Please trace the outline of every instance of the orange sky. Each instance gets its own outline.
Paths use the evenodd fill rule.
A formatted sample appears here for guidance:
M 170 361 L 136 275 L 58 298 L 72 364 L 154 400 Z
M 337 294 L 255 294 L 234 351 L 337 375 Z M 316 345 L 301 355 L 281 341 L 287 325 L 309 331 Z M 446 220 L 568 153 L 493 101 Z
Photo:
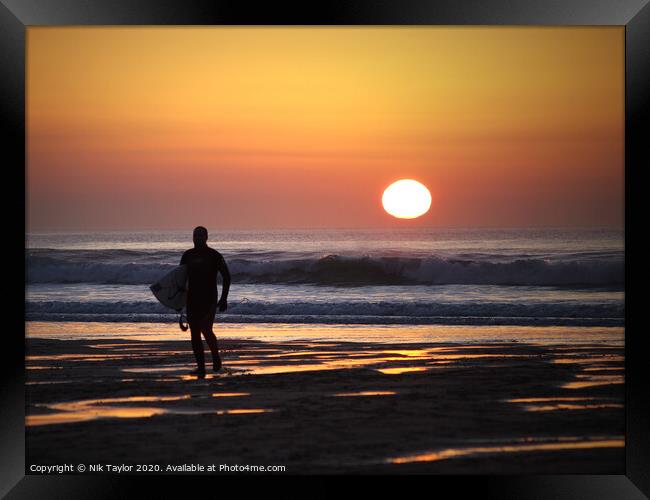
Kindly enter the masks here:
M 619 27 L 549 28 L 364 27 L 360 28 L 126 27 L 29 27 L 27 38 L 27 163 L 28 229 L 32 231 L 161 228 L 185 228 L 200 224 L 216 228 L 305 227 L 623 225 L 624 29 Z M 381 205 L 382 189 L 399 178 L 415 178 L 429 187 L 433 198 L 431 210 L 418 220 L 396 220 L 384 212 Z

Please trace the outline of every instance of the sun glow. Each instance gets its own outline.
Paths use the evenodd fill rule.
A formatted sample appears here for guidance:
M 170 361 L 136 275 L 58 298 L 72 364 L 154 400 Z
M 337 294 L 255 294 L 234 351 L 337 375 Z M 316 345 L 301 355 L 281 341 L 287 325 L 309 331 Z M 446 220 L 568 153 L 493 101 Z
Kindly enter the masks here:
M 382 198 L 382 204 L 387 213 L 398 218 L 410 219 L 420 217 L 428 211 L 431 205 L 431 195 L 426 186 L 414 180 L 408 179 L 402 179 L 393 183 L 385 189 Z

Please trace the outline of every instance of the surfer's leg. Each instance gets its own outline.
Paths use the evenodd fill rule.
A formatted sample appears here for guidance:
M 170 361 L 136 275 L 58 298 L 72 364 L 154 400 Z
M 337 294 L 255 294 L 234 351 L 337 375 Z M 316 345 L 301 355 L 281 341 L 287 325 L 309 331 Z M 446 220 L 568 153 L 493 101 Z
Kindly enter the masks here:
M 213 367 L 216 372 L 221 368 L 222 362 L 219 353 L 218 346 L 218 342 L 216 337 L 211 327 L 203 331 L 203 334 L 207 342 L 211 352 L 213 361 Z
M 201 335 L 201 330 L 200 326 L 196 324 L 190 323 L 191 337 L 191 342 L 193 351 L 196 359 L 198 370 L 200 372 L 205 372 L 205 367 L 204 350 Z
M 220 370 L 222 363 L 221 359 L 219 354 L 218 343 L 217 339 L 213 331 L 213 326 L 214 316 L 210 314 L 202 327 L 202 331 L 205 338 L 207 342 L 211 352 L 213 361 L 213 369 L 216 371 Z

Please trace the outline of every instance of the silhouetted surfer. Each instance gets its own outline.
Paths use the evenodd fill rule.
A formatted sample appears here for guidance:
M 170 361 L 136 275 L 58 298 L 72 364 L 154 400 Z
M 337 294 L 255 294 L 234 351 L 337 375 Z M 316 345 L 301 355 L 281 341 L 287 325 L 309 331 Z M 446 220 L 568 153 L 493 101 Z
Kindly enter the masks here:
M 204 352 L 201 334 L 205 337 L 212 354 L 214 371 L 218 371 L 222 364 L 218 349 L 218 343 L 213 331 L 213 324 L 217 308 L 222 312 L 227 309 L 227 298 L 231 281 L 229 270 L 222 255 L 215 250 L 207 246 L 208 233 L 205 227 L 199 226 L 194 229 L 193 236 L 194 248 L 185 251 L 181 259 L 181 265 L 185 264 L 188 268 L 187 318 L 191 332 L 191 341 L 198 368 L 192 373 L 202 377 L 205 373 L 205 365 Z M 218 299 L 217 278 L 218 273 L 222 274 L 223 282 L 221 300 Z

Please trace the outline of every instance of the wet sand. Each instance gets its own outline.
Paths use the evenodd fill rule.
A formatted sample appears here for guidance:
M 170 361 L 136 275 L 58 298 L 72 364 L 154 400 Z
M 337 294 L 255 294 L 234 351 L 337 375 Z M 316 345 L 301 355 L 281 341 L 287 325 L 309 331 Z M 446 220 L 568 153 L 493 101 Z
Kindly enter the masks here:
M 114 339 L 63 340 L 28 338 L 26 365 L 27 464 L 157 464 L 161 466 L 191 464 L 285 465 L 287 473 L 457 473 L 468 474 L 575 473 L 624 474 L 624 374 L 623 347 L 593 343 L 544 345 L 513 342 L 474 344 L 418 342 L 265 341 L 228 339 L 220 341 L 225 369 L 202 380 L 188 374 L 194 367 L 189 341 L 154 341 Z

